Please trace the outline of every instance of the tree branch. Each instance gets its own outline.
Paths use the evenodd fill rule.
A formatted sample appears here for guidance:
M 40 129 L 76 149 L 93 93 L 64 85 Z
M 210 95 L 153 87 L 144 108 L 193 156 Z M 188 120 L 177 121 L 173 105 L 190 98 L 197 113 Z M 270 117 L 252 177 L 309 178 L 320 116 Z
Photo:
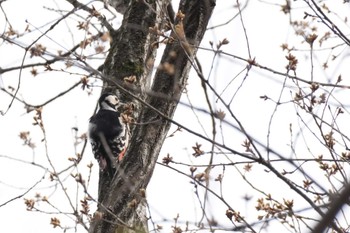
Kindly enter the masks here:
M 111 209 L 118 218 L 127 223 L 135 231 L 147 232 L 147 221 L 145 209 L 144 192 L 152 175 L 160 150 L 172 122 L 170 122 L 160 116 L 150 108 L 141 108 L 136 106 L 136 114 L 141 113 L 137 118 L 139 122 L 154 122 L 149 124 L 140 125 L 134 128 L 130 145 L 125 157 L 121 162 L 113 179 L 100 186 L 100 196 L 103 188 L 103 195 L 98 198 L 101 204 Z M 185 16 L 176 20 L 172 36 L 175 42 L 167 44 L 162 58 L 160 67 L 156 72 L 151 91 L 170 98 L 160 98 L 156 95 L 152 96 L 145 96 L 145 101 L 151 106 L 168 117 L 172 118 L 186 83 L 194 56 L 206 30 L 208 22 L 215 5 L 215 1 L 205 0 L 188 1 L 182 0 L 179 8 Z M 154 9 L 146 9 L 142 3 L 132 2 L 130 9 L 126 12 L 122 27 L 118 30 L 116 38 L 119 41 L 112 44 L 110 53 L 105 64 L 104 73 L 120 80 L 125 76 L 136 75 L 137 79 L 136 86 L 140 86 L 141 90 L 146 87 L 149 80 L 142 82 L 140 77 L 146 77 L 144 68 L 148 53 L 144 51 L 150 36 L 144 26 L 149 25 L 150 19 L 155 20 Z M 130 228 L 123 227 L 120 223 L 119 227 L 116 219 L 101 208 L 98 210 L 105 214 L 105 221 L 95 222 L 89 230 L 94 233 L 101 232 L 107 233 L 118 232 L 130 232 Z M 179 35 L 178 26 L 182 24 L 184 35 Z M 164 68 L 164 63 L 174 68 L 174 72 Z M 131 99 L 123 93 L 122 98 Z M 107 91 L 111 91 L 111 87 L 107 87 Z

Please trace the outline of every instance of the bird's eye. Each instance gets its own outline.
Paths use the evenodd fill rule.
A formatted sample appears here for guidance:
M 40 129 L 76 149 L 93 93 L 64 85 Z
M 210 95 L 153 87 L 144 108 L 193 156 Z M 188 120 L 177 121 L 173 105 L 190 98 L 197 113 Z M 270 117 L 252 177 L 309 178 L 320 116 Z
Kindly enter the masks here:
M 111 106 L 117 106 L 119 103 L 119 99 L 115 96 L 108 96 L 106 99 L 106 100 L 109 104 Z

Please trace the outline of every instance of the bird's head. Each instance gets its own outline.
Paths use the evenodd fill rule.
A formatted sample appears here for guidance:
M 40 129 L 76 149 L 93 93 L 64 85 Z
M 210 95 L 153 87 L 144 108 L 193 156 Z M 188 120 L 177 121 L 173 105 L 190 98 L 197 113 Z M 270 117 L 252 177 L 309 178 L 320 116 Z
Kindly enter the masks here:
M 99 99 L 98 104 L 99 102 L 100 109 L 113 111 L 117 111 L 118 109 L 122 104 L 117 96 L 113 94 L 109 93 L 105 93 L 104 95 L 103 93 Z

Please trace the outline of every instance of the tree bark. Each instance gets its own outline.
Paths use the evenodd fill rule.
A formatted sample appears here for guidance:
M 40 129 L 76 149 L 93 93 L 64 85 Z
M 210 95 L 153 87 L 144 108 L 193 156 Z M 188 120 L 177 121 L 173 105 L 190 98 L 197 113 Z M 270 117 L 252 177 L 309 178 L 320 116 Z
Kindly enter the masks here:
M 172 118 L 182 93 L 199 44 L 202 39 L 215 4 L 215 0 L 181 0 L 179 10 L 184 14 L 183 21 L 181 17 L 177 17 L 171 36 L 175 40 L 171 43 L 167 43 L 161 62 L 154 78 L 152 86 L 149 90 L 151 67 L 147 66 L 149 59 L 154 59 L 155 54 L 151 45 L 157 36 L 150 33 L 148 28 L 158 24 L 158 29 L 166 14 L 163 10 L 167 8 L 166 4 L 160 7 L 159 3 L 164 1 L 150 1 L 146 6 L 143 1 L 133 1 L 130 7 L 125 14 L 122 26 L 114 36 L 110 52 L 104 66 L 104 75 L 113 77 L 114 83 L 121 82 L 125 76 L 135 75 L 137 79 L 134 89 L 141 90 L 135 93 L 138 97 L 169 118 Z M 138 101 L 132 98 L 126 93 L 121 93 L 122 100 L 133 102 L 135 106 L 134 114 L 136 120 L 145 124 L 134 126 L 129 147 L 124 158 L 118 166 L 115 174 L 112 179 L 103 174 L 100 174 L 98 214 L 103 218 L 95 218 L 90 227 L 89 233 L 140 232 L 148 232 L 145 202 L 145 190 L 151 177 L 161 148 L 171 124 L 151 108 L 144 106 Z M 116 87 L 110 84 L 107 89 L 115 92 Z M 157 10 L 151 10 L 150 6 Z

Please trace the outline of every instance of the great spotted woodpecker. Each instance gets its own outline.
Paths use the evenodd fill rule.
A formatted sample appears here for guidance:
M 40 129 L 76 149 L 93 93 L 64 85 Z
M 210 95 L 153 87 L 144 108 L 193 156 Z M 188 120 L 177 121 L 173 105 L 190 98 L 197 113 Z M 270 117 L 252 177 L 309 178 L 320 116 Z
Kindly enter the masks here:
M 94 156 L 98 161 L 101 171 L 108 171 L 111 176 L 115 168 L 116 163 L 122 159 L 127 149 L 129 137 L 129 128 L 127 123 L 122 120 L 122 116 L 118 109 L 122 105 L 119 100 L 118 97 L 110 93 L 102 94 L 98 101 L 99 107 L 99 111 L 95 115 L 90 118 L 88 132 Z

